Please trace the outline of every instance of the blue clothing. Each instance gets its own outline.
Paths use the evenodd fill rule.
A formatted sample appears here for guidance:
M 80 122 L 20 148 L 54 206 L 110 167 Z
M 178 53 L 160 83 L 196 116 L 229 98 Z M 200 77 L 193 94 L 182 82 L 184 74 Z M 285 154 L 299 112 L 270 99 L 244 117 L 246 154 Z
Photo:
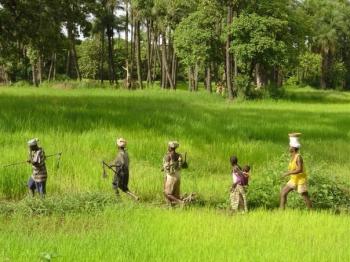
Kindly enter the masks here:
M 41 197 L 44 197 L 46 193 L 46 180 L 41 182 L 35 182 L 33 178 L 31 177 L 28 182 L 28 187 L 33 193 L 34 195 L 35 189 L 38 192 Z

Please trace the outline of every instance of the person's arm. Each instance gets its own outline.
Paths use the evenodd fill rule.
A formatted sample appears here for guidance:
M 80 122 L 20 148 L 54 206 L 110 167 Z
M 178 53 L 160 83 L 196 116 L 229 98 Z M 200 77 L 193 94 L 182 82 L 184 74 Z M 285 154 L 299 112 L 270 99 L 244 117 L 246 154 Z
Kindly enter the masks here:
M 32 156 L 32 152 L 33 151 L 29 150 L 27 163 L 32 164 L 33 154 Z
M 116 167 L 117 165 L 116 166 L 117 157 L 116 159 L 111 161 L 108 165 L 111 167 Z
M 231 187 L 231 191 L 234 190 L 237 185 L 237 177 L 233 172 L 233 182 Z
M 179 153 L 178 158 L 179 169 L 181 169 L 183 163 L 183 159 L 181 153 L 180 155 Z
M 35 166 L 39 166 L 44 162 L 45 158 L 44 152 L 41 150 L 37 150 L 39 151 L 36 151 L 31 159 L 31 164 Z
M 297 168 L 294 170 L 289 171 L 283 176 L 286 177 L 292 175 L 294 175 L 299 174 L 303 172 L 303 160 L 301 156 L 299 155 L 297 158 L 296 162 Z
M 169 154 L 167 155 L 163 158 L 163 167 L 164 171 L 168 171 L 170 170 L 171 162 L 171 157 Z
M 122 167 L 124 164 L 124 159 L 121 153 L 119 152 L 116 157 L 114 161 L 110 162 L 109 166 L 112 167 Z

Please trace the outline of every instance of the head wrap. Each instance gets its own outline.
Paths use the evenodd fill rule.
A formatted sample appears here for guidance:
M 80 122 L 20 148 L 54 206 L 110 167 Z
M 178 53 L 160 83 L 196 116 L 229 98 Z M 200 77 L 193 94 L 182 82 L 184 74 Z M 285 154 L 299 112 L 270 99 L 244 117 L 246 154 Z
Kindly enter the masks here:
M 28 146 L 32 147 L 33 146 L 37 146 L 39 139 L 37 138 L 33 138 L 35 139 L 32 139 L 27 142 L 28 144 Z
M 116 142 L 117 146 L 120 147 L 125 147 L 127 145 L 127 141 L 123 138 L 118 138 Z
M 168 147 L 174 149 L 178 148 L 179 147 L 179 143 L 176 141 L 172 141 L 168 142 Z

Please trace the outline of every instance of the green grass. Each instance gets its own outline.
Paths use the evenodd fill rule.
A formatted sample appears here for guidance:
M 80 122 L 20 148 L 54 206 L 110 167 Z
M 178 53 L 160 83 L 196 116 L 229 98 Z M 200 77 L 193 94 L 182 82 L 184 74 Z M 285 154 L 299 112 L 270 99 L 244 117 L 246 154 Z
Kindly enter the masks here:
M 348 160 L 350 153 L 350 94 L 332 91 L 317 91 L 310 89 L 288 89 L 284 99 L 272 100 L 229 102 L 214 94 L 192 93 L 181 90 L 174 92 L 152 88 L 142 91 L 130 91 L 112 89 L 78 88 L 59 84 L 52 87 L 37 88 L 21 87 L 0 87 L 0 165 L 27 159 L 26 140 L 38 136 L 47 154 L 63 151 L 60 168 L 55 169 L 55 158 L 47 160 L 49 176 L 48 183 L 48 197 L 44 201 L 27 198 L 25 184 L 31 172 L 28 165 L 0 169 L 0 261 L 37 261 L 42 260 L 73 261 L 293 261 L 346 261 L 350 259 L 349 242 L 349 216 L 328 211 L 306 212 L 298 209 L 284 212 L 268 211 L 259 208 L 276 208 L 280 188 L 286 181 L 280 179 L 288 164 L 288 132 L 302 131 L 302 151 L 310 180 L 310 193 L 317 208 L 334 208 L 338 211 L 350 208 L 350 164 Z M 198 192 L 200 203 L 192 208 L 174 209 L 165 208 L 162 193 L 163 175 L 160 171 L 162 159 L 167 147 L 167 140 L 177 139 L 181 144 L 179 151 L 188 153 L 189 169 L 182 172 L 182 192 Z M 115 155 L 115 138 L 124 136 L 129 142 L 129 152 L 131 159 L 131 176 L 130 187 L 141 196 L 142 202 L 136 205 L 124 195 L 115 201 L 111 187 L 111 176 L 106 180 L 102 179 L 101 159 L 112 160 Z M 228 191 L 231 183 L 229 157 L 233 153 L 238 155 L 241 164 L 249 163 L 253 168 L 248 198 L 250 209 L 256 209 L 246 215 L 231 216 L 228 212 Z M 304 207 L 297 194 L 291 194 L 288 204 L 291 208 Z
M 48 189 L 50 193 L 97 191 L 111 191 L 110 181 L 101 180 L 101 159 L 110 160 L 115 156 L 115 138 L 123 135 L 129 142 L 129 152 L 131 159 L 131 187 L 142 196 L 143 200 L 161 200 L 162 174 L 160 170 L 162 158 L 166 150 L 167 140 L 177 139 L 181 143 L 180 152 L 188 152 L 190 169 L 183 172 L 183 191 L 197 191 L 203 199 L 214 203 L 225 203 L 231 180 L 229 176 L 230 168 L 228 160 L 231 154 L 237 154 L 241 163 L 250 163 L 253 168 L 252 185 L 255 179 L 273 180 L 276 187 L 276 178 L 285 171 L 288 160 L 287 151 L 288 139 L 287 134 L 291 131 L 299 131 L 303 133 L 302 150 L 310 176 L 318 174 L 349 181 L 350 165 L 348 159 L 350 148 L 348 141 L 350 137 L 350 97 L 349 93 L 307 91 L 306 97 L 310 97 L 309 93 L 313 93 L 313 101 L 303 99 L 305 91 L 291 92 L 287 100 L 274 101 L 269 100 L 239 103 L 229 103 L 218 96 L 204 93 L 191 93 L 179 90 L 175 92 L 162 91 L 155 88 L 144 91 L 129 91 L 106 89 L 19 88 L 0 88 L 0 142 L 3 154 L 0 165 L 26 159 L 27 152 L 26 141 L 33 137 L 39 137 L 47 154 L 59 151 L 63 152 L 60 170 L 55 170 L 55 159 L 48 160 L 49 176 Z M 9 198 L 22 198 L 25 193 L 25 182 L 30 173 L 30 167 L 25 165 L 1 170 L 0 187 L 0 195 Z
M 350 257 L 349 240 L 350 228 L 349 230 L 350 216 L 335 216 L 327 213 L 291 211 L 281 212 L 275 212 L 255 211 L 246 215 L 229 216 L 228 214 L 206 209 L 168 209 L 134 205 L 130 203 L 124 203 L 107 210 L 89 215 L 82 215 L 31 217 L 26 220 L 22 217 L 0 218 L 0 260 L 5 261 L 37 261 L 41 258 L 48 257 L 54 257 L 53 261 L 348 261 Z

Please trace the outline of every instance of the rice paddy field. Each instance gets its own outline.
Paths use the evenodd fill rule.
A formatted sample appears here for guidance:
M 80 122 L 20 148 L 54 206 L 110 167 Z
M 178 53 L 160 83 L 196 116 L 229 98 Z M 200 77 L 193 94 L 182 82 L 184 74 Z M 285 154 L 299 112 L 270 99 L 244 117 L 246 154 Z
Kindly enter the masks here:
M 155 87 L 140 91 L 130 91 L 105 88 L 65 88 L 60 85 L 39 88 L 21 87 L 0 87 L 0 261 L 272 261 L 350 261 L 350 161 L 350 92 L 320 91 L 304 88 L 288 88 L 283 99 L 228 102 L 217 94 L 191 93 L 184 91 L 163 91 Z M 307 213 L 298 194 L 291 193 L 286 212 L 277 211 L 279 190 L 287 181 L 280 178 L 288 166 L 288 133 L 293 131 L 302 132 L 302 153 L 309 178 L 309 191 L 316 210 Z M 178 140 L 180 144 L 179 153 L 187 152 L 189 168 L 182 171 L 182 192 L 196 192 L 199 200 L 194 205 L 183 208 L 169 208 L 164 203 L 162 192 L 163 175 L 160 171 L 168 140 Z M 27 196 L 26 183 L 32 168 L 26 164 L 5 168 L 6 164 L 26 160 L 27 154 L 26 141 L 37 136 L 47 155 L 62 151 L 59 168 L 55 157 L 47 159 L 49 177 L 47 187 L 48 195 L 45 201 Z M 135 203 L 125 196 L 115 199 L 111 186 L 112 174 L 106 179 L 102 179 L 102 160 L 111 161 L 116 155 L 115 141 L 118 136 L 128 139 L 128 149 L 131 160 L 130 188 L 141 196 L 141 202 Z M 250 164 L 252 169 L 248 200 L 251 211 L 247 214 L 230 215 L 228 196 L 231 183 L 229 157 L 236 153 L 241 164 Z

